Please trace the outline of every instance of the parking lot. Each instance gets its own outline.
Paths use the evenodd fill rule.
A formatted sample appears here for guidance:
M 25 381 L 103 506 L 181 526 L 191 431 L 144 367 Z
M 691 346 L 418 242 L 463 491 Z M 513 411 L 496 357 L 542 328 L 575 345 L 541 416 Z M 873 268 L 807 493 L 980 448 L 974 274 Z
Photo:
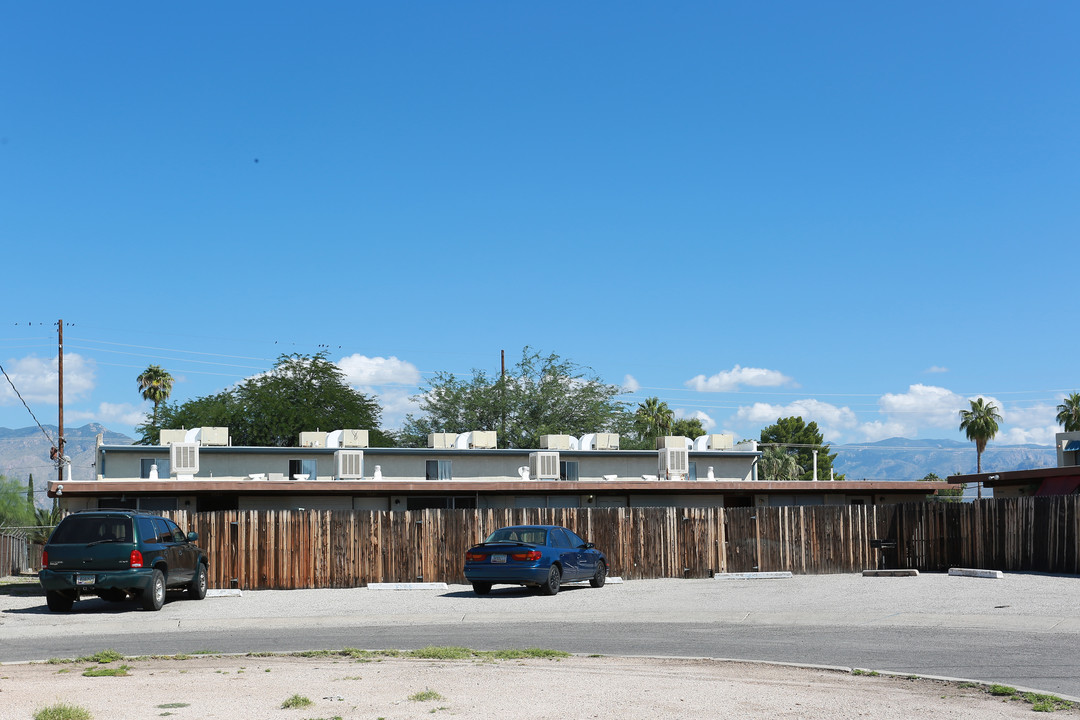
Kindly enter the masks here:
M 194 602 L 174 594 L 159 613 L 93 599 L 77 603 L 73 614 L 49 614 L 40 595 L 0 594 L 0 661 L 13 661 L 88 654 L 111 646 L 128 655 L 209 650 L 220 652 L 315 649 L 328 647 L 407 648 L 450 644 L 483 649 L 498 647 L 545 647 L 587 654 L 787 660 L 878 670 L 934 669 L 920 674 L 998 680 L 1066 696 L 1080 696 L 1074 688 L 1080 675 L 1075 647 L 1080 646 L 1080 613 L 1076 601 L 1080 578 L 1011 573 L 998 580 L 927 574 L 912 578 L 866 578 L 854 574 L 766 579 L 659 580 L 612 583 L 603 588 L 569 587 L 553 598 L 518 588 L 497 586 L 490 596 L 476 597 L 466 585 L 416 590 L 341 589 L 286 591 L 245 591 Z M 644 672 L 658 661 L 637 661 L 635 672 Z M 833 676 L 813 676 L 808 687 Z

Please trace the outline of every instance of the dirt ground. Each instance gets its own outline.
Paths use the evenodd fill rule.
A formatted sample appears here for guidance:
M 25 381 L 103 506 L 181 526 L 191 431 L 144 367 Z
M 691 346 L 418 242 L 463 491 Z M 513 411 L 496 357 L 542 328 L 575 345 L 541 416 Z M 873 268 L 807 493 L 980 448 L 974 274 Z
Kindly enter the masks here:
M 184 659 L 120 660 L 101 666 L 92 662 L 0 665 L 0 719 L 31 720 L 39 709 L 63 703 L 81 706 L 95 719 L 130 720 L 163 717 L 198 720 L 264 718 L 393 720 L 436 716 L 459 719 L 609 718 L 620 720 L 655 720 L 659 718 L 922 718 L 979 719 L 1031 717 L 1031 704 L 993 697 L 981 689 L 936 680 L 850 674 L 838 671 L 763 664 L 652 658 L 570 657 L 561 659 L 487 660 L 352 659 L 347 657 L 239 656 L 197 656 Z M 127 676 L 86 677 L 86 668 L 113 668 L 128 665 Z M 312 701 L 293 710 L 282 705 L 295 695 Z

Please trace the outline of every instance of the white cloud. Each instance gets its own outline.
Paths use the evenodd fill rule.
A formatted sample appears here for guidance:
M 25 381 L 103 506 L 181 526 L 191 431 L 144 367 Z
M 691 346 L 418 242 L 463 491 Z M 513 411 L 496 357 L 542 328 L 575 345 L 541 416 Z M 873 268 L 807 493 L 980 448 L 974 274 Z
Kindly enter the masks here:
M 801 416 L 807 423 L 816 421 L 826 441 L 836 442 L 843 430 L 857 427 L 857 419 L 855 413 L 847 407 L 840 407 L 810 398 L 795 401 L 786 405 L 777 405 L 765 403 L 754 403 L 753 405 L 740 407 L 734 417 L 738 420 L 764 425 L 773 424 L 779 417 Z
M 57 400 L 59 372 L 56 358 L 44 359 L 32 355 L 5 363 L 5 369 L 12 382 L 26 402 L 47 402 L 55 404 Z M 95 363 L 76 353 L 64 353 L 64 385 L 65 401 L 76 400 L 87 397 L 95 386 Z M 0 405 L 11 405 L 20 403 L 18 397 L 7 380 L 0 380 Z
M 678 408 L 673 411 L 675 418 L 682 418 L 697 419 L 701 422 L 702 426 L 707 432 L 711 432 L 716 426 L 716 421 L 703 411 L 697 410 L 692 412 L 685 409 Z
M 959 411 L 970 405 L 965 398 L 944 388 L 919 384 L 910 385 L 907 393 L 894 394 L 890 393 L 882 396 L 879 401 L 879 406 L 882 412 L 890 421 L 909 427 L 928 425 L 935 427 L 957 427 L 959 423 Z
M 622 388 L 627 392 L 633 393 L 638 391 L 641 388 L 639 383 L 632 375 L 628 374 L 623 378 Z
M 419 370 L 412 364 L 393 356 L 388 358 L 378 357 L 369 358 L 363 355 L 354 354 L 340 359 L 337 364 L 345 373 L 347 382 L 354 386 L 368 386 L 393 384 L 416 385 L 420 380 L 421 376 Z
M 707 378 L 702 373 L 687 381 L 684 385 L 700 392 L 727 392 L 737 390 L 740 386 L 761 387 L 772 387 L 793 384 L 794 380 L 778 371 L 759 368 L 745 368 L 735 364 L 734 369 L 722 371 Z
M 101 402 L 97 409 L 88 411 L 76 410 L 66 411 L 67 418 L 79 422 L 93 422 L 108 426 L 120 424 L 131 426 L 139 425 L 145 422 L 152 406 L 148 403 L 140 408 L 127 403 L 120 404 Z
M 873 421 L 861 424 L 858 429 L 864 441 L 873 442 L 894 437 L 910 437 L 918 431 L 915 426 L 893 421 Z
M 941 366 L 932 366 L 923 371 L 924 373 L 931 374 L 946 373 L 948 372 L 948 368 Z
M 419 411 L 419 404 L 410 398 L 415 394 L 407 389 L 394 388 L 385 389 L 380 392 L 370 392 L 370 394 L 375 395 L 382 409 L 382 427 L 387 428 L 400 428 L 406 415 L 411 413 L 416 415 Z
M 1047 426 L 1027 428 L 1015 427 L 1000 431 L 995 437 L 991 444 L 1002 445 L 1023 444 L 1054 445 L 1056 433 L 1061 431 L 1061 427 L 1056 424 Z

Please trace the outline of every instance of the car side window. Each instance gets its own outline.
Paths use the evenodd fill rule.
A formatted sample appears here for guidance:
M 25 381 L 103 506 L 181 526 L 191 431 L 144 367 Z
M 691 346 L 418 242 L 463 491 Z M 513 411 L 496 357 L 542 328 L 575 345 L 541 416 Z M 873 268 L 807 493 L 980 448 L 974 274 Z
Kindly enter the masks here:
M 139 535 L 143 543 L 158 543 L 158 532 L 150 518 L 137 517 Z
M 566 533 L 562 528 L 555 528 L 550 531 L 553 537 L 553 544 L 555 547 L 570 548 L 576 547 L 571 542 Z
M 567 528 L 565 531 L 573 547 L 578 548 L 586 544 L 582 538 L 572 531 Z
M 155 542 L 160 543 L 169 543 L 173 541 L 171 534 L 165 521 L 163 518 L 153 518 L 152 521 L 156 530 L 156 537 Z
M 166 519 L 166 523 L 174 542 L 180 543 L 186 541 L 186 535 L 173 521 Z

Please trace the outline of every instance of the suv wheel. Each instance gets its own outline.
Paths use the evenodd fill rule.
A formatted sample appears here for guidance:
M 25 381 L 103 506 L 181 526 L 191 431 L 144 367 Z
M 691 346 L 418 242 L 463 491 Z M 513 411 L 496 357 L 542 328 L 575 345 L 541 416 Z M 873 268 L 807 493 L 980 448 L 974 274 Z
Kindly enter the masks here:
M 163 574 L 160 570 L 154 569 L 150 585 L 142 591 L 142 606 L 145 610 L 156 611 L 160 610 L 164 604 L 165 594 L 165 578 Z
M 188 587 L 188 596 L 192 599 L 200 600 L 205 597 L 207 589 L 207 566 L 200 562 L 197 566 L 197 570 Z
M 67 612 L 71 610 L 74 602 L 74 595 L 59 591 L 47 591 L 46 596 L 47 604 L 50 611 L 55 612 Z

